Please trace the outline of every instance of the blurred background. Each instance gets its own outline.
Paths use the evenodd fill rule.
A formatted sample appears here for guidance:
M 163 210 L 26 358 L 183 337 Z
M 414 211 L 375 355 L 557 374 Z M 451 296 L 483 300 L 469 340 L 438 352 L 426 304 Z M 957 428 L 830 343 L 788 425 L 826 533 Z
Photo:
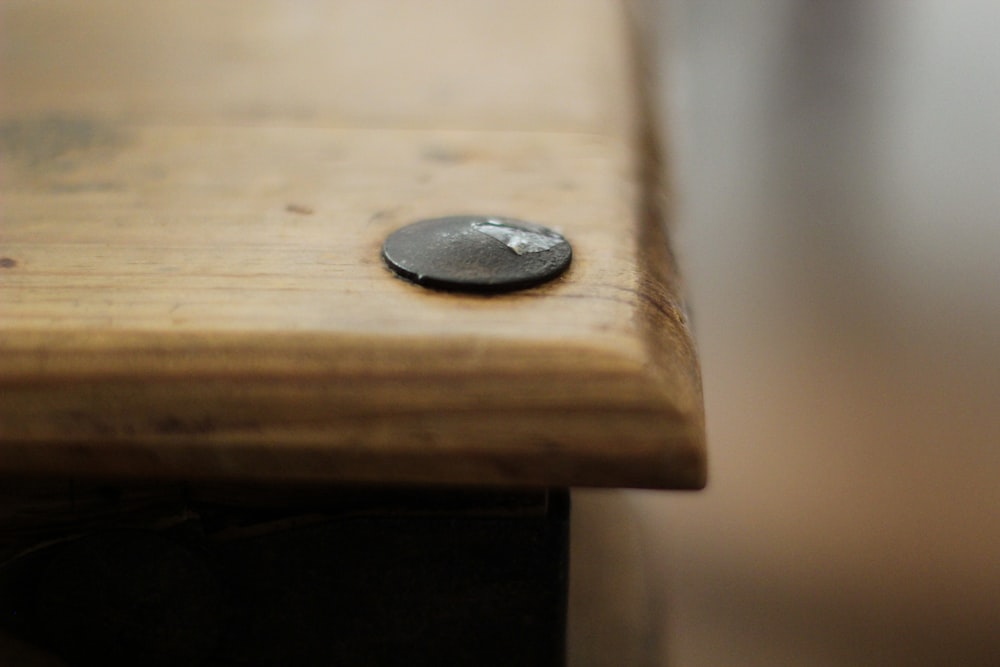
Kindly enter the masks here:
M 733 665 L 1000 665 L 1000 113 L 1000 3 L 990 0 L 660 0 L 658 7 L 663 120 L 672 144 L 676 240 L 686 274 L 703 364 L 711 459 L 710 487 L 700 495 L 632 493 L 666 613 L 662 663 L 682 667 Z

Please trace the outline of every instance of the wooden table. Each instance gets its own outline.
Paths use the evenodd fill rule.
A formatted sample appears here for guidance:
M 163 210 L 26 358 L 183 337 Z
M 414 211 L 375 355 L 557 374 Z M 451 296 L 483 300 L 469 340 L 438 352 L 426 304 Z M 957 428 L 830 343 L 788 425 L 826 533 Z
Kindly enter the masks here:
M 286 531 L 315 519 L 307 544 L 322 542 L 327 519 L 365 516 L 374 522 L 355 535 L 401 535 L 424 520 L 420 553 L 454 538 L 440 526 L 466 524 L 463 549 L 481 556 L 507 542 L 535 564 L 517 576 L 555 581 L 549 607 L 559 607 L 569 487 L 699 488 L 706 477 L 700 377 L 665 227 L 661 166 L 629 11 L 612 0 L 488 2 L 281 2 L 277 0 L 34 2 L 13 0 L 0 10 L 0 472 L 5 477 L 4 559 L 10 564 L 44 541 L 78 549 L 101 534 L 99 548 L 130 555 L 152 539 L 176 545 L 179 563 L 241 531 Z M 465 213 L 514 217 L 559 229 L 575 249 L 572 267 L 553 283 L 506 295 L 478 296 L 428 290 L 394 277 L 379 256 L 386 235 L 417 219 Z M 47 557 L 45 576 L 70 575 L 79 555 Z M 393 636 L 401 649 L 432 631 L 418 624 Z M 199 539 L 176 537 L 186 517 L 198 521 Z M 256 664 L 248 654 L 229 653 L 232 664 Z M 462 585 L 483 584 L 470 564 Z M 211 638 L 218 646 L 231 618 Z

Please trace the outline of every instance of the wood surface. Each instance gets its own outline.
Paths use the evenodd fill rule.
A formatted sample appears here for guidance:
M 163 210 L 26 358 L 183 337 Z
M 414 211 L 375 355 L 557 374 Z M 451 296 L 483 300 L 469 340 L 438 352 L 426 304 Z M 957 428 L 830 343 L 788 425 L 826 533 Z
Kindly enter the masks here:
M 704 430 L 699 373 L 662 218 L 658 168 L 624 5 L 608 0 L 485 2 L 285 2 L 274 0 L 145 3 L 105 0 L 93 3 L 5 1 L 0 22 L 0 474 L 134 478 L 617 486 L 696 488 L 705 482 Z M 380 259 L 380 245 L 389 232 L 417 219 L 463 213 L 502 215 L 555 227 L 574 245 L 570 271 L 545 286 L 509 295 L 485 297 L 433 292 L 394 278 Z

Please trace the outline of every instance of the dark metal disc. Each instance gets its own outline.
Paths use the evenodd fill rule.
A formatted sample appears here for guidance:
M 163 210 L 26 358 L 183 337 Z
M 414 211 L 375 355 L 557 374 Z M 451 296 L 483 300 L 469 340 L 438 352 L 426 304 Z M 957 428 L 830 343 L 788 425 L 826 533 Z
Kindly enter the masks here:
M 540 225 L 513 219 L 491 216 L 452 216 L 419 221 L 393 232 L 383 244 L 383 256 L 388 266 L 399 275 L 418 284 L 439 289 L 473 292 L 504 292 L 533 286 L 557 277 L 569 266 L 572 256 L 571 245 L 558 233 Z

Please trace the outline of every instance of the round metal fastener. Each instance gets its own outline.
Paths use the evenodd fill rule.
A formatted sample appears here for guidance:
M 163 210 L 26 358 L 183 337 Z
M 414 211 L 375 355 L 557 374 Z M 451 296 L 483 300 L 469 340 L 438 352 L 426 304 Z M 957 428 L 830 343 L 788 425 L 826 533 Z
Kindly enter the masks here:
M 389 268 L 401 276 L 420 285 L 447 290 L 486 293 L 505 292 L 538 285 L 557 277 L 566 270 L 572 259 L 572 247 L 562 235 L 541 225 L 509 218 L 490 216 L 451 216 L 415 222 L 390 234 L 383 245 L 383 256 Z

